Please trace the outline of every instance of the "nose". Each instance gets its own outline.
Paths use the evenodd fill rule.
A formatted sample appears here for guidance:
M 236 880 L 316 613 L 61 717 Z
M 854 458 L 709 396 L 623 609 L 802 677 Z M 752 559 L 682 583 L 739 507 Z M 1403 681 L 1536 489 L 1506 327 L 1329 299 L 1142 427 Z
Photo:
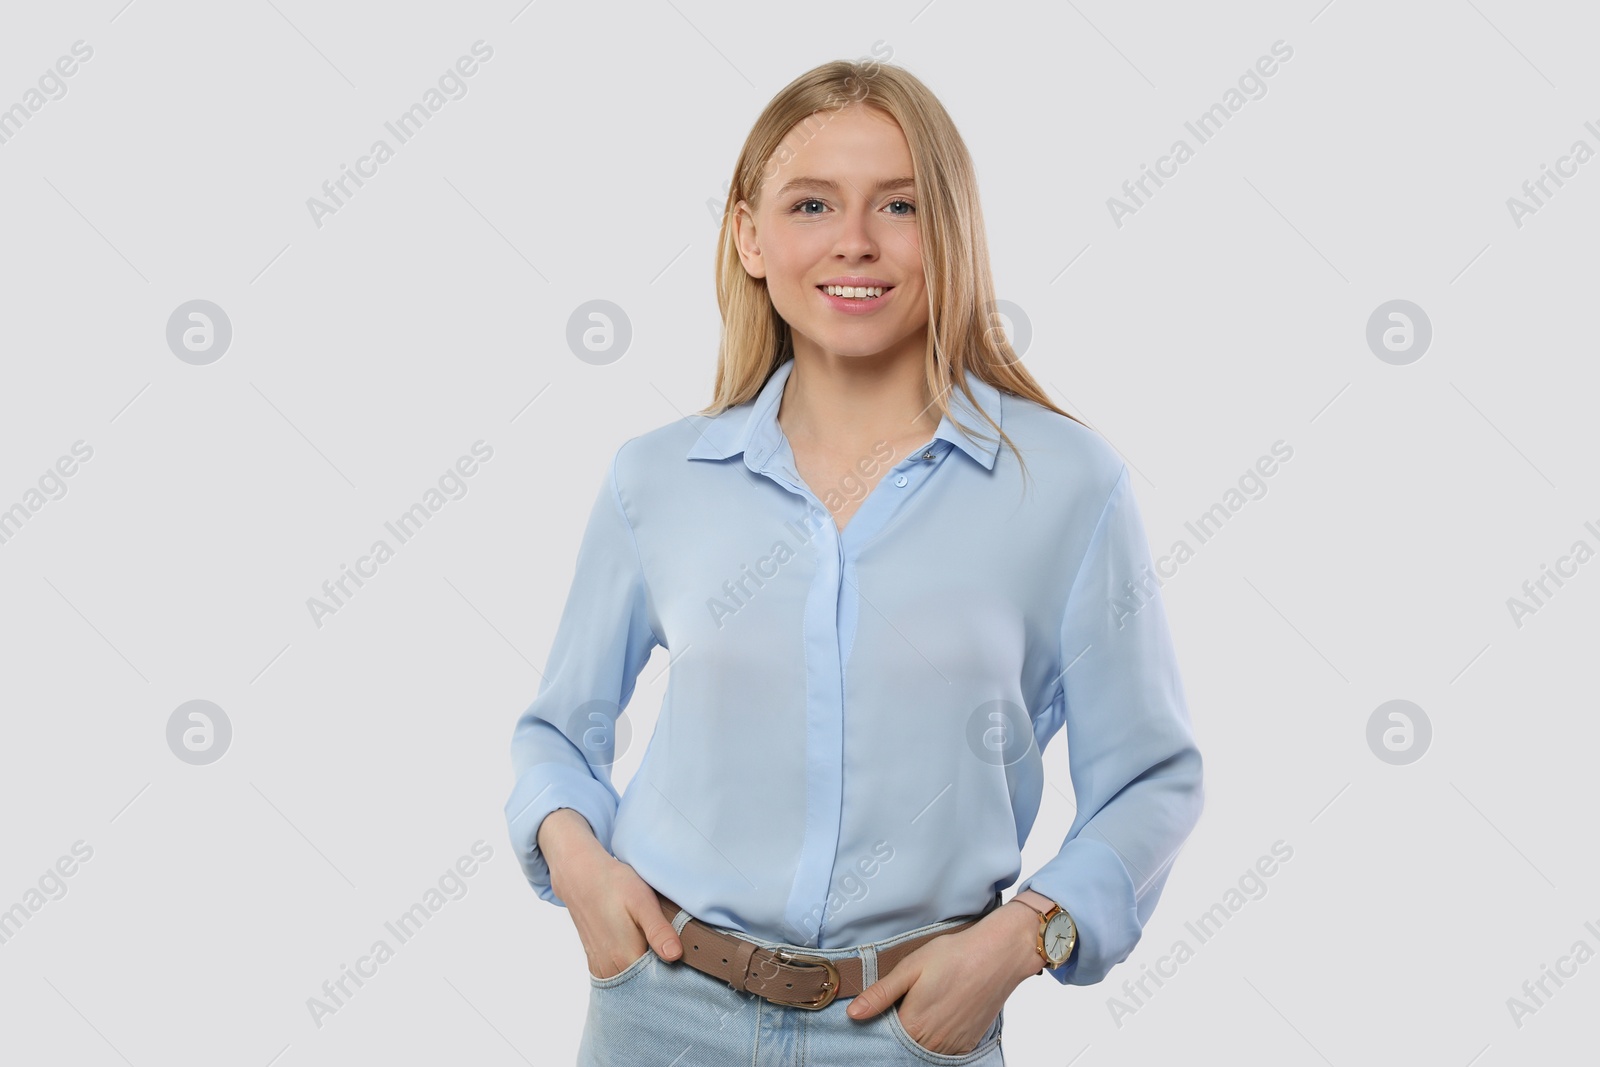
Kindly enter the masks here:
M 874 232 L 875 220 L 867 207 L 858 205 L 845 210 L 842 214 L 840 225 L 835 244 L 836 253 L 850 260 L 874 259 L 878 249 L 878 240 Z

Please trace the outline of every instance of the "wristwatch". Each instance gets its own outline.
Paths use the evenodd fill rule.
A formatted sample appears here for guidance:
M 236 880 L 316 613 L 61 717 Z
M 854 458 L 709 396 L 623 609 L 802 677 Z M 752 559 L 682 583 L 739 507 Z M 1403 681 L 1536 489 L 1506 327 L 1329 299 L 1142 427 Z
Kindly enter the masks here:
M 1015 902 L 1021 903 L 1040 916 L 1040 926 L 1037 943 L 1037 950 L 1049 968 L 1061 967 L 1072 954 L 1076 945 L 1078 936 L 1076 925 L 1070 914 L 1056 902 L 1047 912 L 1042 912 L 1027 901 L 1014 897 Z

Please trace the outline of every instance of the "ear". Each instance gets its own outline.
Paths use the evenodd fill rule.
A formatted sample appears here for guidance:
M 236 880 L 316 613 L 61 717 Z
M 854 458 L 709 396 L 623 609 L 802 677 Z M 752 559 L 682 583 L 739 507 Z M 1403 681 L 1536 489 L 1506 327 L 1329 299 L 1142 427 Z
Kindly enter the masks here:
M 757 243 L 758 238 L 752 209 L 746 201 L 740 199 L 735 206 L 735 244 L 743 266 L 751 277 L 760 279 L 765 277 L 766 271 L 763 258 Z

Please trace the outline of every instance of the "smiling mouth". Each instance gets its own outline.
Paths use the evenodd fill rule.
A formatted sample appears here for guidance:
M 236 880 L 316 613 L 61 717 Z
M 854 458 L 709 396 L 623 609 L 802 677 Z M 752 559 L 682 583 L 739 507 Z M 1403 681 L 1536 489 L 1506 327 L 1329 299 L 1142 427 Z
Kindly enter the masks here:
M 842 299 L 858 300 L 864 303 L 880 298 L 892 290 L 893 286 L 857 287 L 820 285 L 815 288 L 827 295 Z

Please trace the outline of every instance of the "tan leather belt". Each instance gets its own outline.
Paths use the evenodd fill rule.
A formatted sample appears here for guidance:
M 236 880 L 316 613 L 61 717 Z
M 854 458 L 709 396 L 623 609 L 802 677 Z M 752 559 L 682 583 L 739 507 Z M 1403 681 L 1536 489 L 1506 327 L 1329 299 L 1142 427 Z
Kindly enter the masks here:
M 678 934 L 684 950 L 680 961 L 725 982 L 738 991 L 752 993 L 780 1005 L 817 1010 L 825 1007 L 838 997 L 851 998 L 863 991 L 863 961 L 859 954 L 834 959 L 782 949 L 770 949 L 721 931 L 691 916 Z M 878 951 L 878 977 L 886 975 L 901 959 L 936 937 L 966 929 L 980 920 L 973 919 L 958 925 L 904 941 Z M 669 924 L 675 919 L 681 908 L 658 891 L 657 895 Z

